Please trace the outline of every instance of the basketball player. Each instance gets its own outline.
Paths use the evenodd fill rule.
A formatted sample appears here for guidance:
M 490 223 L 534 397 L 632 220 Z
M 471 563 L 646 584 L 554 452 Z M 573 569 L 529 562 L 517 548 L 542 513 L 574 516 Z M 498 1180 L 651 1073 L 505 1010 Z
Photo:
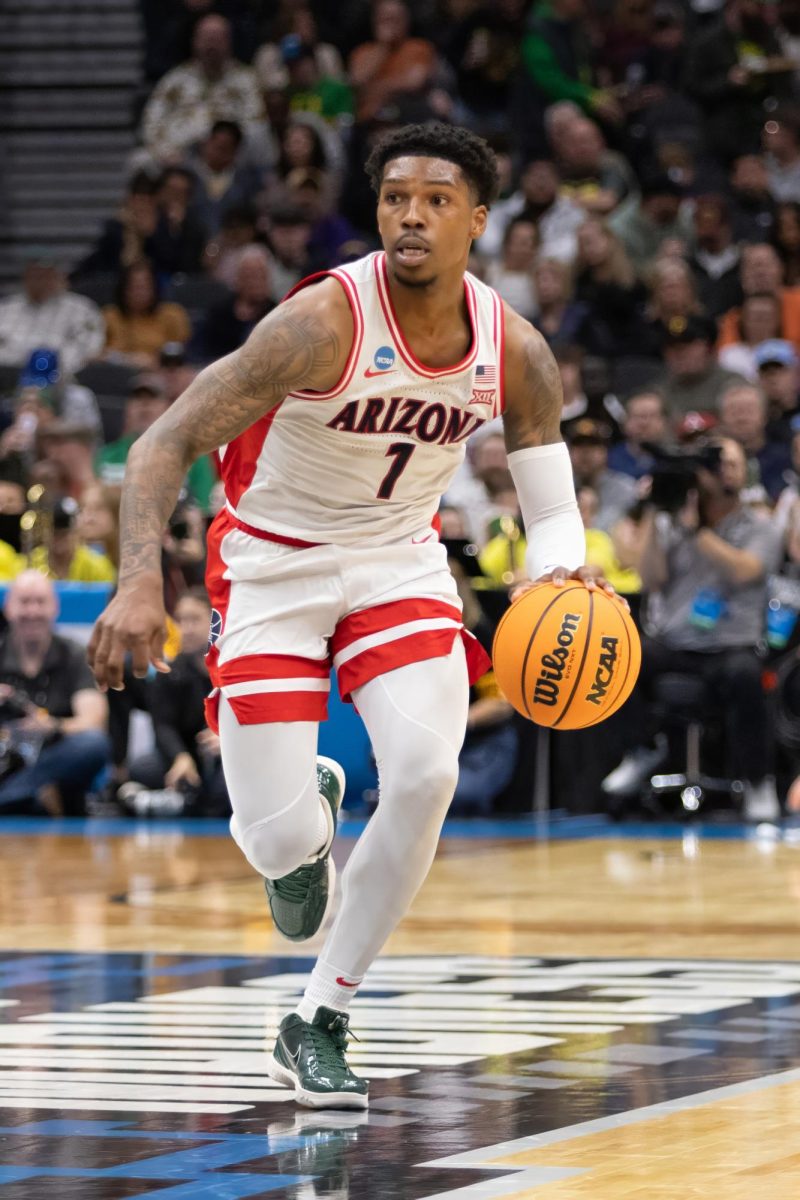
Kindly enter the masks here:
M 233 810 L 231 834 L 251 865 L 263 876 L 276 928 L 296 942 L 311 937 L 325 920 L 333 892 L 332 844 L 345 782 L 339 764 L 316 758 L 318 722 L 325 719 L 331 663 L 344 698 L 352 698 L 369 731 L 380 773 L 380 804 L 344 869 L 341 906 L 297 1011 L 283 1019 L 272 1062 L 273 1076 L 293 1086 L 297 1100 L 314 1107 L 367 1107 L 367 1085 L 345 1063 L 349 1005 L 368 967 L 408 908 L 430 868 L 456 780 L 471 680 L 483 673 L 489 660 L 462 626 L 460 602 L 434 527 L 439 500 L 462 460 L 466 438 L 502 412 L 510 463 L 527 529 L 529 578 L 597 578 L 584 561 L 584 535 L 559 424 L 562 400 L 557 366 L 539 334 L 466 270 L 471 243 L 482 234 L 497 181 L 494 158 L 484 141 L 461 128 L 411 125 L 386 137 L 366 164 L 378 194 L 378 222 L 384 251 L 305 281 L 255 329 L 243 348 L 206 368 L 130 451 L 122 499 L 120 588 L 94 630 L 88 654 L 100 687 L 121 688 L 125 654 L 131 652 L 134 675 L 166 670 L 159 544 L 187 469 L 198 456 L 219 447 L 227 502 L 209 531 L 207 587 L 214 608 L 208 661 L 213 691 L 208 703 L 209 724 L 220 733 L 222 759 Z

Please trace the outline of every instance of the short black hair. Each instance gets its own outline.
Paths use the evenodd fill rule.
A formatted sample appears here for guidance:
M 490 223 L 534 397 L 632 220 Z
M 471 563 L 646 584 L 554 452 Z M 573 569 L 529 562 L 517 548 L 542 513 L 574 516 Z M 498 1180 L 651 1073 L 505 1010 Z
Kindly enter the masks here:
M 379 193 L 385 167 L 389 161 L 406 156 L 419 156 L 443 159 L 458 166 L 477 195 L 478 204 L 489 207 L 497 194 L 499 181 L 495 155 L 485 140 L 465 128 L 441 123 L 407 125 L 387 135 L 377 143 L 366 162 L 365 168 L 375 192 Z
M 218 119 L 213 124 L 210 130 L 209 136 L 213 136 L 220 133 L 226 133 L 233 138 L 237 146 L 241 145 L 244 135 L 241 126 L 235 121 L 224 119 Z

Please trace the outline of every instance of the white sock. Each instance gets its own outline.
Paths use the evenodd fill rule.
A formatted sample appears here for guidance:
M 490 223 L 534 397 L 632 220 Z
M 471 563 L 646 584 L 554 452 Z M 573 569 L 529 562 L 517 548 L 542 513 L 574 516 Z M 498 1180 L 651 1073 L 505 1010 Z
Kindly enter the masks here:
M 305 993 L 296 1010 L 303 1020 L 311 1022 L 319 1006 L 324 1006 L 339 1012 L 347 1012 L 351 1002 L 363 977 L 355 977 L 349 976 L 339 969 L 320 959 L 315 966 Z

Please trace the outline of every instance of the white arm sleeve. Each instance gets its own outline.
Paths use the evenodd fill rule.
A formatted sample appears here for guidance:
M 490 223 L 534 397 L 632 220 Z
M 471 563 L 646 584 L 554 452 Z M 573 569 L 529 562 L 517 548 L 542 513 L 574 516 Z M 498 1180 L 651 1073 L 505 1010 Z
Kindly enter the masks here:
M 572 570 L 584 564 L 586 551 L 584 529 L 577 505 L 571 462 L 566 444 L 561 442 L 512 452 L 507 458 L 517 493 L 527 536 L 526 567 L 530 579 L 535 580 L 558 565 Z

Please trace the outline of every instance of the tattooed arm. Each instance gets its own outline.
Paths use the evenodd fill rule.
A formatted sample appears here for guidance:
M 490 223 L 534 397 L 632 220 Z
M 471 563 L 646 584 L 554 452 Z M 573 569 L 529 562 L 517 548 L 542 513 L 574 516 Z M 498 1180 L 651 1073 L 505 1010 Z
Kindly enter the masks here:
M 120 519 L 120 567 L 118 593 L 98 621 L 88 647 L 89 661 L 101 687 L 121 688 L 125 652 L 132 651 L 134 675 L 144 676 L 150 663 L 164 671 L 163 652 L 165 621 L 162 596 L 161 545 L 163 531 L 176 503 L 185 473 L 196 458 L 235 439 L 291 392 L 301 389 L 324 391 L 334 387 L 343 374 L 353 338 L 353 319 L 341 284 L 327 278 L 280 305 L 258 325 L 242 348 L 204 369 L 162 417 L 134 443 L 127 460 Z
M 506 393 L 503 419 L 506 448 L 509 454 L 519 450 L 556 443 L 562 441 L 560 425 L 563 395 L 559 371 L 553 355 L 541 335 L 526 321 L 506 306 L 506 338 L 505 359 Z

